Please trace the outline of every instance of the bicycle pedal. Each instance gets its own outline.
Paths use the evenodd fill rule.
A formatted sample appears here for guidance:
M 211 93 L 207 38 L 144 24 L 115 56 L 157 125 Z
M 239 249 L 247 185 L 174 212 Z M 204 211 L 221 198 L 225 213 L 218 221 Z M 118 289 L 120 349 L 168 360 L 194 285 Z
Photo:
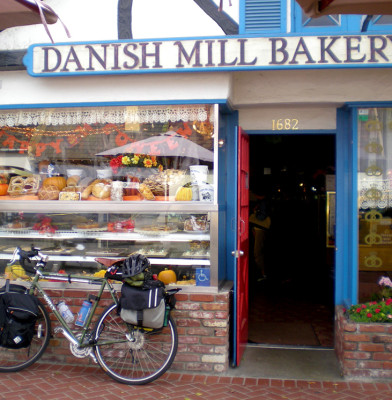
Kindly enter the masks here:
M 94 353 L 91 352 L 90 355 L 93 360 L 94 363 L 97 364 L 98 364 L 98 362 L 94 354 Z

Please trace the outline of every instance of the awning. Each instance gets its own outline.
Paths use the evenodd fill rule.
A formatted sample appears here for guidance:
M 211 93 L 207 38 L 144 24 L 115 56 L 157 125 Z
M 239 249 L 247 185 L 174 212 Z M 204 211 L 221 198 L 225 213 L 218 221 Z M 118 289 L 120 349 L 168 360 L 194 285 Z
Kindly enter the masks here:
M 392 14 L 392 0 L 296 0 L 308 17 L 315 18 L 325 15 L 338 14 L 349 14 L 372 15 L 385 15 Z
M 42 23 L 40 12 L 40 5 L 46 21 L 46 23 L 51 24 L 55 23 L 59 17 L 43 3 L 39 1 L 39 4 L 33 0 L 0 0 L 0 31 L 11 27 L 29 25 L 38 24 Z

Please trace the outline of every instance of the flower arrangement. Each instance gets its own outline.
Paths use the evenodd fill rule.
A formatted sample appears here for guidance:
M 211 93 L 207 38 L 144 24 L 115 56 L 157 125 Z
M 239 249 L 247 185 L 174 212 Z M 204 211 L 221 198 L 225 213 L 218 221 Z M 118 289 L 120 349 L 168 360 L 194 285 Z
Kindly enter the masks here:
M 390 278 L 388 277 L 383 277 L 379 279 L 378 284 L 379 285 L 381 286 L 381 289 L 378 295 L 381 298 L 391 298 L 392 296 L 392 282 Z
M 131 154 L 119 155 L 111 160 L 110 160 L 109 164 L 115 174 L 118 172 L 119 168 L 129 166 L 147 168 L 158 168 L 159 172 L 163 170 L 163 166 L 157 162 L 156 156 L 152 156 L 144 154 L 137 154 L 129 153 Z
M 378 302 L 374 301 L 361 304 L 353 305 L 346 311 L 351 320 L 355 322 L 387 322 L 392 323 L 392 298 L 387 299 Z
M 361 304 L 351 306 L 348 310 L 344 310 L 353 322 L 387 322 L 392 323 L 392 280 L 388 277 L 383 277 L 379 279 L 378 283 L 381 287 L 381 291 L 374 296 L 377 300 Z

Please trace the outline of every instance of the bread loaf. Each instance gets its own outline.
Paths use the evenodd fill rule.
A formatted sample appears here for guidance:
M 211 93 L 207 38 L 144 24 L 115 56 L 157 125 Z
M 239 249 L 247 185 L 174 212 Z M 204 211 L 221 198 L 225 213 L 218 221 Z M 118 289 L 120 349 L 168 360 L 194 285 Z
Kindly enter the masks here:
M 107 184 L 103 183 L 97 183 L 92 186 L 92 195 L 98 198 L 103 199 L 110 197 L 111 190 L 111 186 Z
M 38 199 L 41 200 L 58 200 L 59 196 L 59 192 L 60 192 L 57 186 L 53 185 L 48 185 L 40 188 L 38 192 Z
M 68 177 L 67 181 L 66 184 L 67 182 L 67 187 L 73 186 L 77 186 L 80 180 L 80 176 L 76 175 L 74 175 L 69 177 Z

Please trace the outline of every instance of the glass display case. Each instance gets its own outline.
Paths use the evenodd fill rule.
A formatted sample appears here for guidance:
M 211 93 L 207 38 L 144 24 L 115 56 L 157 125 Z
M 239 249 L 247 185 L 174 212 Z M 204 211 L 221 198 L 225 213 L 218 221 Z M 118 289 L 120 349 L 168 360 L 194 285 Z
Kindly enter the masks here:
M 174 270 L 177 285 L 211 288 L 217 286 L 218 235 L 217 172 L 217 140 L 216 105 L 186 105 L 180 106 L 103 107 L 68 109 L 10 110 L 0 113 L 1 133 L 6 139 L 1 146 L 0 184 L 4 189 L 0 195 L 0 250 L 1 272 L 7 277 L 7 263 L 15 247 L 30 248 L 33 244 L 49 256 L 50 268 L 68 273 L 98 274 L 100 265 L 95 258 L 124 258 L 135 253 L 147 255 L 157 275 L 166 269 Z M 23 279 L 10 275 L 11 279 Z
M 105 258 L 120 259 L 136 253 L 145 255 L 150 261 L 154 273 L 158 274 L 166 269 L 174 271 L 176 278 L 173 284 L 185 286 L 199 286 L 208 287 L 217 286 L 217 252 L 218 246 L 214 244 L 217 238 L 217 214 L 214 206 L 201 207 L 178 207 L 175 211 L 165 204 L 154 207 L 134 204 L 132 213 L 120 206 L 114 214 L 103 211 L 82 211 L 75 213 L 66 204 L 62 212 L 46 212 L 45 214 L 32 212 L 2 212 L 0 218 L 0 254 L 2 275 L 7 272 L 7 265 L 16 246 L 28 250 L 32 246 L 40 248 L 44 254 L 49 256 L 49 268 L 53 271 L 62 271 L 66 273 L 80 273 L 91 275 L 98 273 L 103 267 L 95 258 Z M 15 280 L 24 278 L 19 269 L 16 274 L 5 277 Z

